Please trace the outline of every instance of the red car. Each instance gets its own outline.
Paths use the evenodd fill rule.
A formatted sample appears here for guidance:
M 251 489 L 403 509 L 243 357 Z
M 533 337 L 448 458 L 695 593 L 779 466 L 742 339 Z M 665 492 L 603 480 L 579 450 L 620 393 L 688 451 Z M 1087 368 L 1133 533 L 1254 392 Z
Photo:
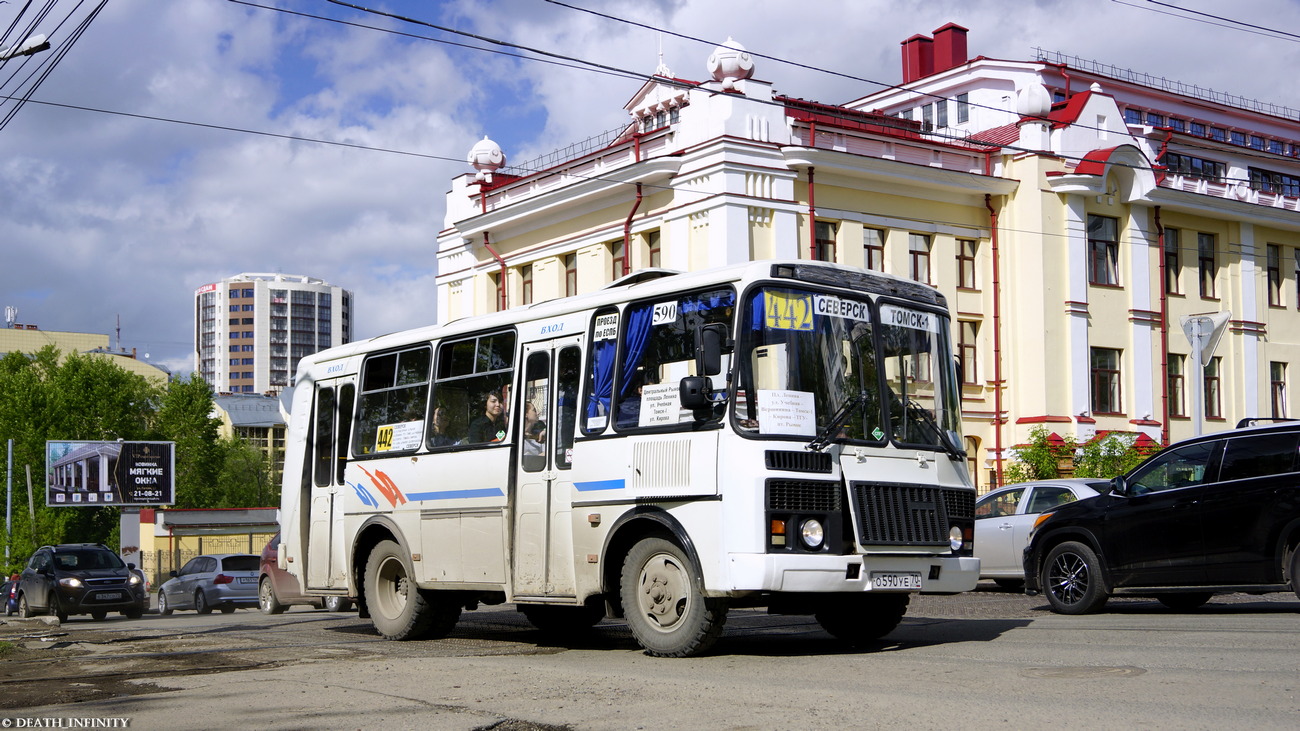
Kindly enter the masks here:
M 284 612 L 290 605 L 309 605 L 335 612 L 349 611 L 352 607 L 352 603 L 348 598 L 341 596 L 318 597 L 304 595 L 296 578 L 278 567 L 278 550 L 281 535 L 277 533 L 261 551 L 259 587 L 259 609 L 266 614 L 278 614 Z

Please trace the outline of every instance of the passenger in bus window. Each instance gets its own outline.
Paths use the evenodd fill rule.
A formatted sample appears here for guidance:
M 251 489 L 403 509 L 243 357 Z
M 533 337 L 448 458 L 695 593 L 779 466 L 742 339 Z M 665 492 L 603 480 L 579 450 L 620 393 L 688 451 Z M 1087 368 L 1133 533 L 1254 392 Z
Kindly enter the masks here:
M 430 448 L 433 448 L 453 445 L 456 441 L 447 434 L 448 419 L 447 410 L 441 406 L 436 406 L 430 420 L 430 434 L 428 443 Z
M 523 448 L 523 455 L 545 455 L 545 440 L 546 426 L 544 422 L 540 420 L 537 409 L 532 402 L 528 400 L 524 407 L 524 422 L 522 431 L 524 435 Z
M 505 436 L 504 406 L 500 394 L 496 391 L 489 391 L 483 395 L 484 411 L 483 415 L 476 418 L 470 423 L 467 438 L 469 443 L 495 442 L 503 440 Z

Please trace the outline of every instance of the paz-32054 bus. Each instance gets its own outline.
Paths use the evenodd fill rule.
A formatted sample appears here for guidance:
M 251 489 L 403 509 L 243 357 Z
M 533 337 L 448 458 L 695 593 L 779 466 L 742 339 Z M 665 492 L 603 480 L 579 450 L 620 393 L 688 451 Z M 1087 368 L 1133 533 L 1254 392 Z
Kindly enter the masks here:
M 451 633 L 461 611 L 483 604 L 512 603 L 542 631 L 577 632 L 607 617 L 622 617 L 648 654 L 685 657 L 705 652 L 720 636 L 730 607 L 767 607 L 773 613 L 810 614 L 832 635 L 851 645 L 874 640 L 897 627 L 913 593 L 953 593 L 974 588 L 979 561 L 971 556 L 974 498 L 959 432 L 959 388 L 944 299 L 933 288 L 884 274 L 810 261 L 765 261 L 694 273 L 643 272 L 591 293 L 345 345 L 303 359 L 296 379 L 285 466 L 280 561 L 311 594 L 352 596 L 383 636 L 400 640 Z

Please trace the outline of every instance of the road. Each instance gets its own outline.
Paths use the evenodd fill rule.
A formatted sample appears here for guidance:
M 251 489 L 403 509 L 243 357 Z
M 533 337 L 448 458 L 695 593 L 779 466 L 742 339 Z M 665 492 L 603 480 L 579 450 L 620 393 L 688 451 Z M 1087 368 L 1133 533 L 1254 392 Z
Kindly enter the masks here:
M 429 729 L 555 729 L 1016 728 L 1039 725 L 1055 728 L 1300 728 L 1300 603 L 1291 595 L 1221 597 L 1193 613 L 1175 613 L 1150 600 L 1112 600 L 1103 614 L 1080 617 L 1054 616 L 1041 598 L 1005 593 L 983 584 L 980 591 L 956 597 L 917 597 L 902 625 L 878 645 L 863 651 L 845 651 L 809 618 L 772 616 L 756 611 L 733 611 L 726 633 L 709 657 L 679 660 L 650 658 L 640 652 L 623 623 L 606 619 L 590 639 L 579 643 L 551 643 L 508 606 L 466 612 L 454 633 L 444 640 L 398 643 L 381 640 L 364 619 L 301 608 L 273 617 L 246 610 L 200 617 L 191 612 L 98 622 L 76 617 L 59 627 L 26 621 L 0 625 L 0 638 L 13 646 L 0 660 L 0 722 L 18 729 L 57 719 L 129 719 L 133 729 L 298 729 L 302 728 Z

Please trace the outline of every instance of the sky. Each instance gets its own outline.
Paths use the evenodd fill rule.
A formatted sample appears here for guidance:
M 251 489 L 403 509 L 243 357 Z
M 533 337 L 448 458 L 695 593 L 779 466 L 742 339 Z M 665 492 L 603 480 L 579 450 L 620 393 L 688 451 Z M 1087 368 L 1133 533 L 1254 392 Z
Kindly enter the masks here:
M 194 289 L 243 272 L 276 272 L 314 276 L 354 292 L 354 336 L 358 339 L 435 322 L 436 235 L 444 226 L 444 199 L 454 177 L 472 171 L 464 159 L 485 134 L 500 144 L 513 165 L 627 124 L 624 106 L 644 80 L 579 64 L 581 60 L 649 76 L 662 59 L 675 77 L 705 81 L 707 55 L 730 36 L 757 54 L 755 78 L 773 82 L 778 94 L 842 104 L 901 80 L 900 41 L 955 22 L 969 29 L 969 55 L 1028 61 L 1039 47 L 1300 110 L 1300 87 L 1290 78 L 1300 59 L 1300 0 L 1259 0 L 1228 4 L 1206 0 L 826 0 L 822 2 L 677 0 L 361 0 L 356 4 L 406 17 L 405 21 L 319 0 L 109 0 L 73 46 L 71 30 L 101 0 L 10 0 L 0 5 L 0 30 L 22 20 L 1 46 L 10 46 L 42 6 L 51 11 L 29 31 L 49 34 L 52 50 L 0 66 L 0 95 L 32 94 L 24 106 L 0 98 L 0 307 L 17 307 L 17 321 L 47 330 L 105 333 L 110 342 L 181 375 L 193 370 Z M 1254 31 L 1207 15 L 1260 27 Z

